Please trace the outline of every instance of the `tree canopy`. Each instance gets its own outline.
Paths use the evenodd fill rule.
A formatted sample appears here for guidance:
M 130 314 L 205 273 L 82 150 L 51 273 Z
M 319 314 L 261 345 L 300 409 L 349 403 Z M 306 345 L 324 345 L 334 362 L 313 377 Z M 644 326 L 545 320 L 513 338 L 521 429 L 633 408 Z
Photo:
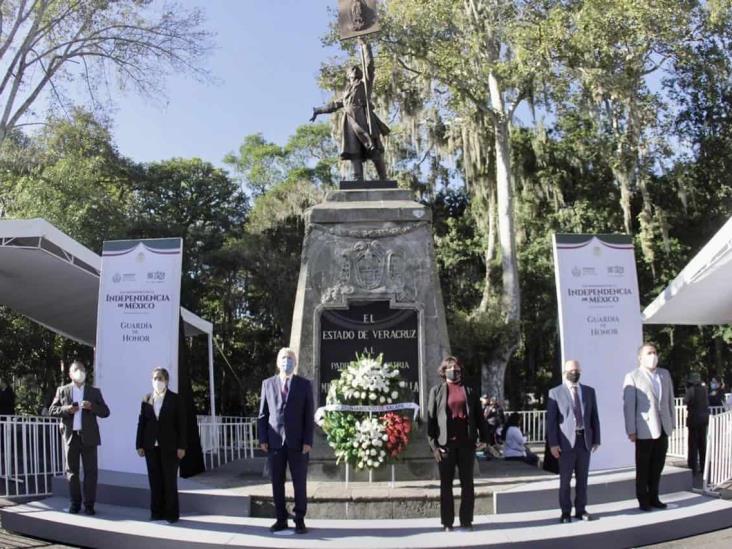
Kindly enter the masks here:
M 732 207 L 729 161 L 732 156 L 732 43 L 730 2 L 610 0 L 524 2 L 513 0 L 390 0 L 382 11 L 382 32 L 372 38 L 376 56 L 375 108 L 394 130 L 384 142 L 389 173 L 433 210 L 435 247 L 453 352 L 462 358 L 472 380 L 516 409 L 540 402 L 558 375 L 559 348 L 551 240 L 553 232 L 629 233 L 636 243 L 641 304 L 649 303 L 729 217 Z M 306 214 L 340 178 L 338 121 L 296 127 L 286 143 L 269 142 L 266 128 L 233 144 L 222 170 L 200 159 L 176 158 L 141 164 L 118 152 L 108 121 L 93 105 L 42 118 L 42 131 L 32 132 L 12 120 L 21 103 L 11 98 L 8 80 L 0 89 L 0 106 L 10 113 L 0 130 L 0 217 L 44 217 L 95 251 L 110 238 L 180 236 L 186 240 L 182 302 L 215 323 L 219 350 L 216 377 L 219 413 L 253 414 L 260 380 L 271 373 L 275 352 L 288 341 Z M 152 2 L 54 2 L 50 0 L 0 0 L 0 67 L 15 59 L 14 71 L 30 63 L 49 65 L 51 58 L 38 56 L 72 32 L 103 33 L 92 43 L 109 54 L 95 72 L 67 73 L 69 79 L 85 83 L 104 67 L 122 71 L 124 82 L 152 92 L 161 81 L 136 80 L 135 71 L 152 63 L 199 74 L 207 39 L 200 13 L 180 11 L 155 16 Z M 22 411 L 38 411 L 60 375 L 59 361 L 92 353 L 0 308 L 0 363 L 17 381 Z M 645 334 L 656 341 L 679 387 L 691 370 L 732 380 L 732 327 L 648 327 Z M 115 43 L 115 35 L 99 30 L 130 14 L 142 41 L 150 29 L 164 28 L 178 38 L 176 56 L 154 57 L 154 41 L 134 51 Z M 319 83 L 326 92 L 339 93 L 344 84 L 344 70 L 356 53 L 352 43 L 344 43 L 341 57 L 322 66 Z M 194 393 L 205 410 L 207 350 L 195 341 L 191 347 Z M 35 25 L 41 41 L 33 49 L 20 47 Z M 26 93 L 35 89 L 30 81 L 21 86 Z M 79 49 L 77 60 L 94 51 Z M 65 22 L 51 33 L 56 18 Z

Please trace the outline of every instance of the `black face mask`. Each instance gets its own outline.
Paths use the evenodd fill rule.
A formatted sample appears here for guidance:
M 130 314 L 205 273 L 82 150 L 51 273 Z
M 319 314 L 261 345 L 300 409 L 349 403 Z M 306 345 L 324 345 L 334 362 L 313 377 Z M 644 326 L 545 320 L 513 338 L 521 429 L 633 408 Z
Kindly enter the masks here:
M 445 375 L 446 375 L 446 379 L 452 382 L 456 383 L 460 381 L 461 377 L 461 372 L 458 370 L 446 370 Z
M 566 375 L 567 380 L 572 383 L 575 384 L 579 381 L 580 377 L 580 372 L 574 371 L 572 372 L 568 372 Z

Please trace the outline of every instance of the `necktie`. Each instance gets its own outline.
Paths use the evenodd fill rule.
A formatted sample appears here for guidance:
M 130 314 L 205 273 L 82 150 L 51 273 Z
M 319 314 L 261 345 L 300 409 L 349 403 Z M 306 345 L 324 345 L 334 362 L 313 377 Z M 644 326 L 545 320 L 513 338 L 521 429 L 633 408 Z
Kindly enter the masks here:
M 582 410 L 580 400 L 579 401 L 578 389 L 576 385 L 572 386 L 573 402 L 573 406 L 577 429 L 583 429 L 584 427 Z
M 282 398 L 283 404 L 286 402 L 289 390 L 288 383 L 289 385 L 289 379 L 285 379 L 285 380 L 282 391 Z

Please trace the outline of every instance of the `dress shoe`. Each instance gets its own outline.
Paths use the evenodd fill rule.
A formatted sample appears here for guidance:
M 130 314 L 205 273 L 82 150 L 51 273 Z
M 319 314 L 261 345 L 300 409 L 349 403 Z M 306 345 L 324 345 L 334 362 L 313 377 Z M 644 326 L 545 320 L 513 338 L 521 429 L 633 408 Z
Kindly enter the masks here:
M 92 516 L 96 515 L 94 505 L 85 505 L 84 510 L 84 514 L 89 515 L 87 516 Z
M 577 520 L 588 521 L 593 521 L 597 519 L 592 515 L 586 512 L 582 512 L 584 513 L 576 514 L 575 517 Z
M 151 513 L 149 521 L 156 521 L 163 520 L 163 516 L 159 514 Z
M 646 512 L 650 512 L 652 509 L 653 508 L 649 505 L 645 504 L 640 504 L 639 507 L 640 510 Z
M 81 505 L 79 504 L 71 504 L 68 511 L 71 514 L 77 514 L 79 513 L 81 509 Z
M 659 500 L 656 501 L 651 503 L 650 506 L 657 509 L 665 509 L 667 508 L 667 504 L 664 503 Z
M 473 527 L 472 523 L 467 523 L 466 524 L 462 524 L 461 523 L 460 528 L 467 531 L 473 531 L 474 528 Z
M 305 524 L 304 519 L 296 519 L 295 522 L 295 533 L 298 534 L 304 534 L 308 533 L 308 529 Z
M 563 524 L 564 523 L 570 523 L 571 521 L 571 516 L 568 514 L 562 514 L 560 518 L 559 522 Z
M 443 531 L 447 532 L 451 532 L 455 529 L 451 526 L 449 526 L 445 525 L 444 527 L 443 525 Z
M 269 528 L 270 532 L 276 532 L 284 530 L 288 528 L 288 525 L 286 520 L 281 521 L 277 520 L 276 522 L 272 524 Z
M 172 517 L 170 518 L 165 519 L 167 523 L 172 524 L 176 523 L 180 519 Z

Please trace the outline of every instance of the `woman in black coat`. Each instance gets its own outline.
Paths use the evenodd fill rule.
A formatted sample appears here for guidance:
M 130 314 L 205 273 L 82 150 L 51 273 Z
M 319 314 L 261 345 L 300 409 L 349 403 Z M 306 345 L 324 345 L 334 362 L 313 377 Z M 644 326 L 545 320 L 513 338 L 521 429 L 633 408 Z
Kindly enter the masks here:
M 474 510 L 474 486 L 473 471 L 476 449 L 483 448 L 487 435 L 486 425 L 478 397 L 472 387 L 463 385 L 462 366 L 456 357 L 446 357 L 437 371 L 443 382 L 430 389 L 427 416 L 428 442 L 438 465 L 440 477 L 440 492 L 441 520 L 444 530 L 452 531 L 455 512 L 452 486 L 456 468 L 458 469 L 461 487 L 461 501 L 459 513 L 460 526 L 465 529 L 472 530 Z
M 168 389 L 169 373 L 165 368 L 155 368 L 152 373 L 153 392 L 143 398 L 138 423 L 136 442 L 137 452 L 141 457 L 145 457 L 151 493 L 151 521 L 164 519 L 171 523 L 176 522 L 179 518 L 177 479 L 179 462 L 185 455 L 186 443 L 186 424 L 183 404 L 178 394 Z

